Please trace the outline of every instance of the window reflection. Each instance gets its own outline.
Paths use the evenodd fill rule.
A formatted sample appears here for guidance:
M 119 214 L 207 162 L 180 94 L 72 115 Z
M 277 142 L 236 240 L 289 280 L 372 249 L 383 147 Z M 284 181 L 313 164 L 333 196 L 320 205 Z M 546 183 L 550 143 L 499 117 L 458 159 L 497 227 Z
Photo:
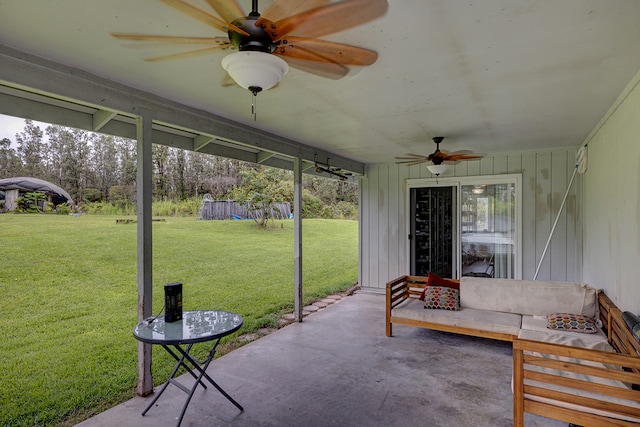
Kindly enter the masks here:
M 462 239 L 462 276 L 508 278 L 514 278 L 515 256 L 515 211 L 515 186 L 512 182 L 502 184 L 484 184 L 462 185 L 461 223 Z

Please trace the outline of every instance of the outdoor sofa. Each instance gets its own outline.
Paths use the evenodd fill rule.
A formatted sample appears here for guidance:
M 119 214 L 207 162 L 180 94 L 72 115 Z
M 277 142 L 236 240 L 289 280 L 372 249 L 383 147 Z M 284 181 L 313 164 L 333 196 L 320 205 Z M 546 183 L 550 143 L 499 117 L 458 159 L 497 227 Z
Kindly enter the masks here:
M 419 276 L 401 276 L 386 285 L 386 335 L 392 337 L 393 323 L 512 342 L 513 356 L 514 426 L 524 426 L 524 413 L 527 412 L 584 426 L 640 426 L 640 346 L 627 327 L 618 308 L 604 293 L 584 284 L 568 282 L 533 281 L 469 277 L 464 277 L 459 281 L 434 276 L 435 280 Z M 448 298 L 454 294 L 459 300 L 452 304 Z

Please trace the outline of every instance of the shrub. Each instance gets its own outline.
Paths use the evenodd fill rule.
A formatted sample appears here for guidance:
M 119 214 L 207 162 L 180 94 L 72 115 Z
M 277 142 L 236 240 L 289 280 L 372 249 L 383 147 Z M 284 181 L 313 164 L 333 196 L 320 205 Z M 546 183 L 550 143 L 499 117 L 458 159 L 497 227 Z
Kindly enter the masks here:
M 85 202 L 98 202 L 102 200 L 102 193 L 100 190 L 93 188 L 85 188 L 84 191 L 84 196 L 83 198 Z
M 181 201 L 164 200 L 160 201 L 153 202 L 152 213 L 153 216 L 199 216 L 202 203 L 200 198 L 196 199 L 192 199 Z
M 334 212 L 334 218 L 343 219 L 349 219 L 354 220 L 358 218 L 358 211 L 357 207 L 354 203 L 345 201 L 340 201 L 335 205 L 333 210 Z
M 95 202 L 93 203 L 86 203 L 83 205 L 83 209 L 85 213 L 92 214 L 103 214 L 102 210 L 104 205 L 104 203 L 100 202 Z
M 321 218 L 328 219 L 334 218 L 333 217 L 333 207 L 331 206 L 323 206 L 321 210 Z
M 303 218 L 314 218 L 320 216 L 321 211 L 322 207 L 322 201 L 308 190 L 303 188 L 302 197 L 302 213 Z
M 135 186 L 129 185 L 117 185 L 119 186 L 114 186 L 109 189 L 109 200 L 113 202 L 122 201 L 126 203 L 130 203 L 135 201 L 136 190 Z
M 59 204 L 61 205 L 57 205 L 55 210 L 57 214 L 63 215 L 67 215 L 71 213 L 71 208 L 69 205 L 65 204 Z
M 32 192 L 27 192 L 23 196 L 18 198 L 16 201 L 17 208 L 15 209 L 19 212 L 28 213 L 37 213 L 41 212 L 40 204 L 43 206 L 44 211 L 44 205 L 46 202 L 46 196 L 44 193 Z
M 117 215 L 136 215 L 136 204 L 125 202 L 127 201 L 120 201 L 115 203 L 97 202 L 84 204 L 82 207 L 83 212 L 90 214 Z

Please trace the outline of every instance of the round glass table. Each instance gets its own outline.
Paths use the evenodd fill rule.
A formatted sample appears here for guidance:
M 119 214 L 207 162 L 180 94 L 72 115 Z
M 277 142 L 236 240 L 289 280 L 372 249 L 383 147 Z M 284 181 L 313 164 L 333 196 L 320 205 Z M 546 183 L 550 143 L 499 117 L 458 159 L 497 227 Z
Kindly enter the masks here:
M 239 409 L 243 410 L 242 406 L 238 403 L 215 382 L 205 371 L 213 358 L 221 338 L 239 330 L 243 323 L 243 318 L 239 315 L 232 312 L 216 310 L 199 310 L 197 311 L 184 311 L 182 319 L 171 323 L 165 321 L 164 317 L 150 318 L 139 323 L 133 330 L 134 337 L 139 341 L 149 344 L 161 345 L 177 362 L 171 376 L 142 414 L 144 416 L 166 389 L 169 384 L 173 384 L 189 395 L 176 424 L 180 425 L 190 401 L 199 384 L 206 389 L 203 377 Z M 193 344 L 212 341 L 212 346 L 205 360 L 198 360 L 190 354 Z M 191 388 L 186 387 L 174 377 L 182 365 L 196 380 Z

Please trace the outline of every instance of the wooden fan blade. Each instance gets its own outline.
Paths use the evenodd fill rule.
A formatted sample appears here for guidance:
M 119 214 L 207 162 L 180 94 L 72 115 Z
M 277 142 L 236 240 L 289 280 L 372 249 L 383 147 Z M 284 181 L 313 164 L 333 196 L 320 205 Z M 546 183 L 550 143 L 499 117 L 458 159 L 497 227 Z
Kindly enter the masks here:
M 311 9 L 326 5 L 330 3 L 330 0 L 276 0 L 268 9 L 261 14 L 263 18 L 272 22 L 275 22 L 282 19 L 302 12 Z
M 214 46 L 185 52 L 169 54 L 147 58 L 143 60 L 150 62 L 157 62 L 166 60 L 181 59 L 192 57 L 199 56 L 211 53 L 216 51 L 226 49 L 222 46 Z
M 424 159 L 422 160 L 404 161 L 397 161 L 396 164 L 405 164 L 403 165 L 411 166 L 421 164 L 428 162 L 428 160 Z
M 404 164 L 411 165 L 423 163 L 429 161 L 429 157 L 422 155 L 413 154 L 409 153 L 411 154 L 407 154 L 404 156 L 399 156 L 394 158 L 398 161 L 396 161 L 396 164 Z
M 328 4 L 324 6 L 314 8 L 280 20 L 273 23 L 273 31 L 276 35 L 272 40 L 278 40 L 290 34 L 303 37 L 314 38 L 334 33 L 360 25 L 386 14 L 388 5 L 386 0 L 345 0 L 340 2 Z M 255 25 L 261 25 L 260 18 Z
M 466 154 L 472 154 L 474 153 L 470 150 L 456 150 L 458 151 L 450 152 L 445 152 L 449 155 Z
M 476 160 L 484 158 L 486 156 L 483 154 L 455 154 L 447 156 L 446 160 L 450 160 L 454 161 L 461 160 Z
M 346 66 L 331 62 L 320 62 L 313 60 L 308 60 L 292 57 L 283 57 L 289 65 L 291 67 L 312 74 L 322 77 L 337 80 L 343 78 L 348 74 L 349 70 Z
M 322 56 L 310 50 L 299 46 L 291 49 L 287 48 L 283 50 L 277 49 L 273 54 L 283 57 L 290 65 L 301 70 L 324 77 L 335 79 L 340 79 L 348 74 L 349 69 L 345 66 Z
M 220 15 L 220 17 L 228 23 L 232 22 L 237 19 L 245 16 L 246 15 L 242 7 L 238 4 L 236 0 L 207 0 L 209 5 Z
M 181 52 L 185 49 L 195 49 L 187 46 L 198 46 L 191 44 L 183 45 L 176 43 L 160 43 L 162 42 L 155 43 L 151 42 L 149 43 L 137 43 L 123 44 L 122 46 L 129 49 L 152 51 L 154 50 L 160 52 Z M 211 47 L 215 47 L 222 51 L 230 50 L 234 47 L 229 43 L 220 45 L 216 44 L 209 43 L 204 46 Z
M 317 39 L 304 38 L 292 36 L 289 36 L 282 40 L 280 45 L 277 50 L 283 56 L 296 56 L 295 52 L 290 51 L 302 48 L 306 51 L 311 51 L 318 55 L 315 59 L 303 58 L 309 60 L 317 60 L 324 63 L 326 59 L 339 64 L 364 66 L 373 64 L 377 58 L 377 53 L 370 50 L 349 45 Z
M 426 156 L 414 154 L 408 154 L 405 156 L 401 156 L 395 157 L 395 159 L 402 160 L 409 160 L 424 159 L 428 160 L 428 157 Z
M 197 44 L 212 45 L 214 44 L 219 45 L 230 45 L 229 37 L 195 37 L 177 36 L 155 35 L 149 35 L 125 33 L 109 33 L 114 37 L 122 40 L 150 42 L 156 42 L 168 44 Z
M 195 19 L 221 31 L 227 33 L 231 29 L 235 32 L 243 35 L 250 36 L 247 32 L 231 24 L 225 22 L 219 18 L 204 10 L 183 0 L 160 0 L 177 10 L 190 16 Z

